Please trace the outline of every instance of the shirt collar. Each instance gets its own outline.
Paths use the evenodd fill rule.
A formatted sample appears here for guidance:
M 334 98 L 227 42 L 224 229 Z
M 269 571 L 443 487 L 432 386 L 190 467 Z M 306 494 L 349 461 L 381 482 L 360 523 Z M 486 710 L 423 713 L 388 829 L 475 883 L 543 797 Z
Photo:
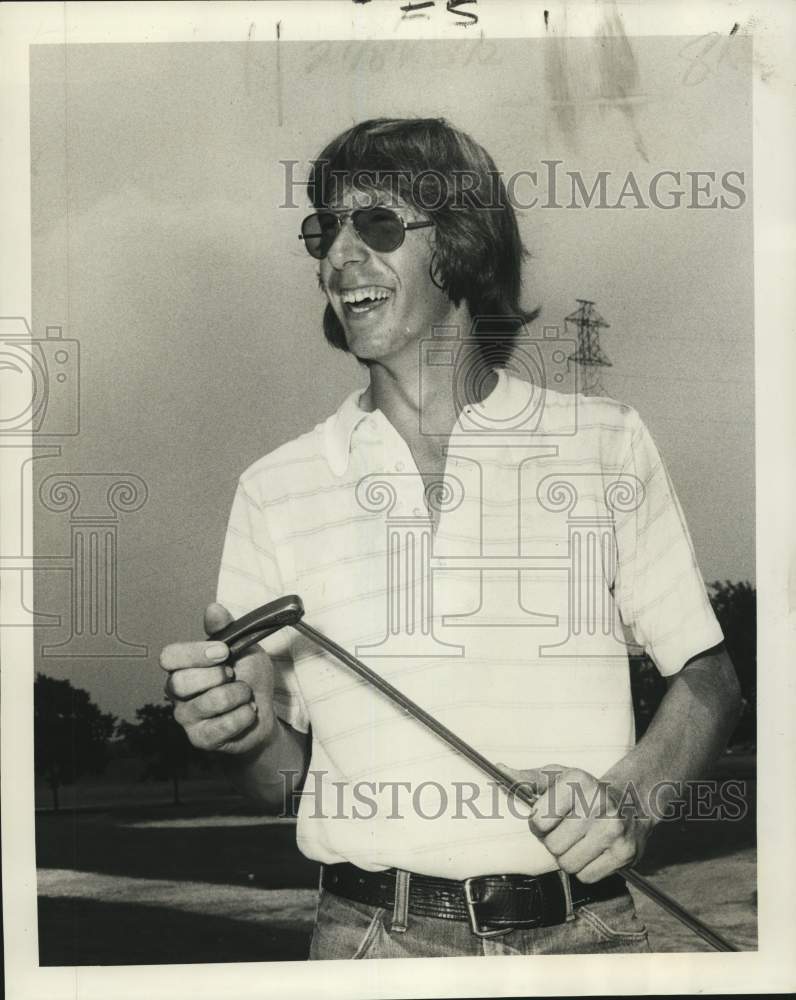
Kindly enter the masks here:
M 323 426 L 324 443 L 328 461 L 333 473 L 338 477 L 344 475 L 348 467 L 352 436 L 355 429 L 369 414 L 359 406 L 359 400 L 364 393 L 363 389 L 358 388 L 345 399 L 337 411 L 328 418 Z
M 345 399 L 337 411 L 326 420 L 323 426 L 324 444 L 328 461 L 333 473 L 339 477 L 344 475 L 348 467 L 353 433 L 363 420 L 380 412 L 369 413 L 359 406 L 359 402 L 365 391 L 359 387 Z M 520 380 L 511 378 L 503 367 L 496 370 L 498 380 L 490 395 L 477 406 L 480 418 L 472 422 L 465 409 L 461 413 L 454 434 L 483 429 L 482 419 L 497 420 L 505 419 L 505 414 L 516 412 L 516 401 L 511 398 L 519 391 L 525 395 L 528 390 Z

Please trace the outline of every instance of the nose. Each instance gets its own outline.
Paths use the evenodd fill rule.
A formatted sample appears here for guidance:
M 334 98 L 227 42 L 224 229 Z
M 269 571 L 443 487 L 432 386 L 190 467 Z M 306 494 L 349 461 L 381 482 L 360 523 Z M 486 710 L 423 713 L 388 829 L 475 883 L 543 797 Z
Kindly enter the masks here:
M 327 261 L 337 270 L 342 270 L 347 263 L 358 263 L 364 259 L 368 251 L 366 246 L 354 229 L 352 218 L 348 216 L 342 220 L 340 229 L 334 241 L 327 254 Z

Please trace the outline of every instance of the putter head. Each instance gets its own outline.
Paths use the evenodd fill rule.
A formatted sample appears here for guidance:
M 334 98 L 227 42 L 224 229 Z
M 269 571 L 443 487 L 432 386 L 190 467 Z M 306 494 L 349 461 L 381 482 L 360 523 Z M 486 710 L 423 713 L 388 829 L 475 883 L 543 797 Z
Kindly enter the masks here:
M 303 603 L 298 595 L 289 595 L 257 608 L 229 624 L 210 636 L 211 639 L 225 642 L 230 648 L 230 661 L 237 659 L 246 649 L 287 625 L 297 623 L 304 614 Z

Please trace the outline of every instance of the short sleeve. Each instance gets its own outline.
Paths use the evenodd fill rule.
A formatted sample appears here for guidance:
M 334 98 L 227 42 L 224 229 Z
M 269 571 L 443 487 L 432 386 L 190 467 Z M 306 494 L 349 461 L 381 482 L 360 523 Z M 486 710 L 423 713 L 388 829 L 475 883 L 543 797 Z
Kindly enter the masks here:
M 633 509 L 617 515 L 616 528 L 618 570 L 615 594 L 622 618 L 664 676 L 675 674 L 693 657 L 723 641 L 723 634 L 713 612 L 697 562 L 691 538 L 670 477 L 651 435 L 635 411 L 631 411 L 630 443 L 622 465 L 622 474 L 632 478 L 639 495 Z
M 264 507 L 247 490 L 242 480 L 237 487 L 228 523 L 217 587 L 217 600 L 227 608 L 233 616 L 238 617 L 261 605 L 283 596 L 286 592 Z M 278 716 L 296 730 L 307 733 L 309 726 L 308 713 L 296 679 L 289 638 L 291 630 L 283 629 L 259 643 L 273 661 L 275 673 L 274 706 Z

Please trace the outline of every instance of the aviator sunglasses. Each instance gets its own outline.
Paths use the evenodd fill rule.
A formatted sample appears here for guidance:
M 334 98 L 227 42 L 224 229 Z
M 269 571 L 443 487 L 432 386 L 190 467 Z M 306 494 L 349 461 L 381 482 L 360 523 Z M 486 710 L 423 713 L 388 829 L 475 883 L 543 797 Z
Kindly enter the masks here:
M 325 258 L 346 220 L 350 215 L 355 233 L 370 249 L 383 253 L 395 251 L 403 244 L 406 231 L 434 226 L 432 221 L 405 222 L 395 211 L 382 206 L 378 206 L 339 213 L 321 211 L 308 216 L 302 221 L 300 237 L 311 256 L 319 260 Z

